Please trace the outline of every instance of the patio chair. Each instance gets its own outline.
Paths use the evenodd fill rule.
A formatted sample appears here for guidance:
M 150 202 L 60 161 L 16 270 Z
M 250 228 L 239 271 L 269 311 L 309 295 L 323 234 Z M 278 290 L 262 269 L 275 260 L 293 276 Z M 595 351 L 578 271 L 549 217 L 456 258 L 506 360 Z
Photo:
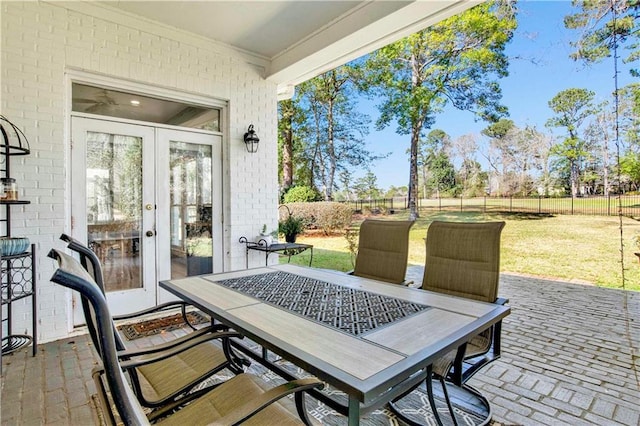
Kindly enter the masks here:
M 78 254 L 82 266 L 92 275 L 94 280 L 104 294 L 106 292 L 105 287 L 103 270 L 101 261 L 96 253 L 76 239 L 64 233 L 60 235 L 60 239 L 66 242 L 68 248 Z M 171 310 L 179 308 L 184 321 L 193 331 L 198 329 L 190 322 L 187 313 L 187 309 L 190 305 L 183 301 L 173 301 L 171 302 L 163 303 L 147 309 L 125 314 L 114 316 L 114 320 L 126 320 L 144 316 L 153 313 Z
M 162 413 L 164 417 L 157 419 L 157 424 L 176 425 L 202 425 L 206 424 L 235 425 L 243 422 L 248 425 L 279 425 L 310 424 L 304 408 L 304 391 L 315 388 L 322 389 L 322 382 L 316 379 L 301 379 L 271 388 L 257 376 L 242 373 L 184 405 L 178 402 Z M 81 293 L 95 311 L 96 327 L 103 356 L 103 365 L 94 368 L 92 373 L 103 409 L 111 424 L 116 424 L 116 419 L 111 409 L 111 400 L 123 425 L 149 425 L 149 421 L 123 374 L 123 370 L 130 371 L 133 366 L 137 368 L 155 362 L 151 359 L 122 362 L 117 352 L 112 318 L 109 311 L 105 296 L 90 276 L 74 258 L 53 249 L 52 254 L 58 261 L 59 267 L 51 278 L 53 282 Z M 295 394 L 296 417 L 289 401 L 284 396 Z
M 405 281 L 408 255 L 409 231 L 415 221 L 367 220 L 360 225 L 358 252 L 356 259 L 355 266 L 352 274 L 361 277 L 374 279 L 392 283 L 409 285 Z
M 505 304 L 506 300 L 497 297 L 499 280 L 500 252 L 500 237 L 506 222 L 467 223 L 434 221 L 427 230 L 425 268 L 422 289 L 492 303 Z M 454 423 L 457 425 L 447 391 L 447 382 L 466 389 L 473 393 L 488 407 L 488 403 L 482 395 L 466 383 L 480 368 L 500 357 L 501 321 L 490 328 L 475 336 L 457 350 L 452 351 L 434 362 L 431 368 L 433 373 L 427 377 L 427 392 L 432 393 L 431 378 L 439 380 L 443 388 L 443 393 Z M 435 406 L 431 404 L 438 422 L 440 422 Z M 433 396 L 429 395 L 431 401 Z
M 235 374 L 243 373 L 243 365 L 248 365 L 248 361 L 238 357 L 231 350 L 230 337 L 240 337 L 237 333 L 220 330 L 214 327 L 206 327 L 163 344 L 141 349 L 129 350 L 116 330 L 115 324 L 111 323 L 114 342 L 120 360 L 126 365 L 134 393 L 142 405 L 160 413 L 167 407 L 184 398 L 191 398 L 207 391 L 206 387 L 188 396 L 185 395 L 217 372 L 226 368 Z M 100 336 L 99 322 L 101 318 L 97 317 L 90 300 L 81 292 L 81 297 L 85 319 L 93 344 L 101 359 L 105 358 L 105 348 Z M 68 257 L 81 267 L 80 263 L 60 251 L 53 249 L 49 253 L 49 257 L 61 262 Z M 104 293 L 91 276 L 91 281 L 106 300 Z M 150 362 L 138 363 L 132 361 L 139 358 Z M 217 345 L 214 340 L 219 340 L 221 344 Z M 85 275 L 90 276 L 84 268 Z M 71 262 L 65 261 L 67 265 Z

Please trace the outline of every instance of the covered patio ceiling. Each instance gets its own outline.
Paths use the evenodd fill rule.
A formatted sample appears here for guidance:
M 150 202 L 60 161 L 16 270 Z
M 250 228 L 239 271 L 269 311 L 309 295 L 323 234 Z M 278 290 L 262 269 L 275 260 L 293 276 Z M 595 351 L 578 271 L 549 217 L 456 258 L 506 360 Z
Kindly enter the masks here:
M 240 1 L 150 1 L 111 1 L 91 2 L 93 7 L 102 7 L 101 16 L 116 12 L 122 12 L 160 23 L 165 27 L 191 32 L 239 52 L 250 62 L 263 68 L 265 78 L 278 84 L 278 91 L 281 98 L 291 97 L 295 85 L 465 10 L 481 2 L 477 0 L 383 1 L 299 1 L 294 0 Z M 85 8 L 88 3 L 72 2 L 71 8 Z

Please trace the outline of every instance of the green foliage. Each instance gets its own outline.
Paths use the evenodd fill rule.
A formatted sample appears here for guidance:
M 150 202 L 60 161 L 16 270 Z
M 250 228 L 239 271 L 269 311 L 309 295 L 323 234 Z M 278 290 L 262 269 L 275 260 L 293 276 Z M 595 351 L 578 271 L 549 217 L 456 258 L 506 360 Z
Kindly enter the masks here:
M 307 186 L 294 186 L 285 193 L 283 197 L 283 203 L 306 202 L 318 201 L 321 197 L 319 193 L 315 190 Z
M 600 0 L 580 1 L 574 0 L 573 5 L 581 7 L 580 11 L 565 17 L 564 22 L 566 28 L 580 30 L 580 39 L 570 44 L 576 49 L 570 56 L 575 60 L 580 60 L 590 63 L 596 63 L 612 56 L 612 51 L 615 45 L 625 48 L 629 53 L 625 60 L 630 63 L 640 59 L 640 40 L 638 36 L 640 32 L 640 2 L 636 0 Z M 637 69 L 631 69 L 631 75 L 639 76 Z
M 571 88 L 562 91 L 555 95 L 549 102 L 549 107 L 557 114 L 546 122 L 548 127 L 564 127 L 567 131 L 567 135 L 561 144 L 555 145 L 552 149 L 552 154 L 558 157 L 560 161 L 568 163 L 570 174 L 569 178 L 571 186 L 571 193 L 573 196 L 577 195 L 580 171 L 580 165 L 582 161 L 588 154 L 585 144 L 585 140 L 581 136 L 581 126 L 585 119 L 596 112 L 592 103 L 595 93 L 589 90 L 581 88 Z
M 366 175 L 356 180 L 353 188 L 356 193 L 358 199 L 375 199 L 380 198 L 381 191 L 377 185 L 377 178 L 374 173 L 369 170 Z
M 640 156 L 631 152 L 630 152 L 620 159 L 620 170 L 621 174 L 625 176 L 632 184 L 636 189 L 640 187 Z
M 439 152 L 437 153 L 433 153 L 428 159 L 429 175 L 427 179 L 426 185 L 429 190 L 437 195 L 441 195 L 444 193 L 452 193 L 456 185 L 455 172 L 454 166 L 445 152 Z
M 292 236 L 300 234 L 304 231 L 304 221 L 300 218 L 292 215 L 288 215 L 285 219 L 279 221 L 278 226 L 278 232 L 286 236 Z
M 308 203 L 291 203 L 285 205 L 292 213 L 310 227 L 314 227 L 321 230 L 327 235 L 337 231 L 341 231 L 350 225 L 353 211 L 347 204 L 335 202 L 312 202 Z M 281 216 L 281 220 L 285 218 Z

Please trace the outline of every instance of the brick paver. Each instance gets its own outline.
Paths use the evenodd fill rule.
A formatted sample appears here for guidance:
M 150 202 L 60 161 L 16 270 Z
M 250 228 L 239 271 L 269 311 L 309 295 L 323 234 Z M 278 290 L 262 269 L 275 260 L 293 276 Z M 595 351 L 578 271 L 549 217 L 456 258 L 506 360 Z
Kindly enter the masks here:
M 540 425 L 622 425 L 637 426 L 640 422 L 640 386 L 638 382 L 640 346 L 640 293 L 628 292 L 560 281 L 502 273 L 499 296 L 508 298 L 512 312 L 503 322 L 503 357 L 476 374 L 469 383 L 481 390 L 491 403 L 495 421 L 505 424 Z M 98 360 L 86 335 L 40 345 L 39 355 L 33 359 L 27 349 L 3 358 L 3 369 L 0 416 L 2 425 L 75 425 L 96 424 L 98 420 L 91 397 L 95 390 L 89 371 Z M 422 278 L 422 267 L 409 267 L 407 278 L 419 283 Z M 169 336 L 156 336 L 147 342 L 140 340 L 130 342 L 135 346 L 158 343 Z
M 469 381 L 485 394 L 494 406 L 501 406 L 504 410 L 495 410 L 494 420 L 507 423 L 519 423 L 524 425 L 557 424 L 577 425 L 581 424 L 638 426 L 640 417 L 640 386 L 638 380 L 640 362 L 640 293 L 542 279 L 502 273 L 499 295 L 508 298 L 512 314 L 503 321 L 503 356 Z M 503 391 L 519 396 L 507 401 L 501 397 Z M 486 382 L 485 375 L 502 382 L 502 386 Z M 523 407 L 530 409 L 532 413 L 522 416 L 526 411 Z M 555 419 L 554 423 L 549 422 L 549 417 Z

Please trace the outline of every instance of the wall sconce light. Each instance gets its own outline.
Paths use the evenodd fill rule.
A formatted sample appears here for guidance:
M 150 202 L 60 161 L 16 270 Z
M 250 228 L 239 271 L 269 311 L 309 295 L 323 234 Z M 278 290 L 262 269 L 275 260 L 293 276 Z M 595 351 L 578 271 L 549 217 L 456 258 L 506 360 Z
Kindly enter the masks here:
M 248 152 L 253 153 L 257 152 L 258 148 L 259 138 L 255 132 L 253 124 L 250 124 L 247 131 L 244 135 L 244 140 Z

